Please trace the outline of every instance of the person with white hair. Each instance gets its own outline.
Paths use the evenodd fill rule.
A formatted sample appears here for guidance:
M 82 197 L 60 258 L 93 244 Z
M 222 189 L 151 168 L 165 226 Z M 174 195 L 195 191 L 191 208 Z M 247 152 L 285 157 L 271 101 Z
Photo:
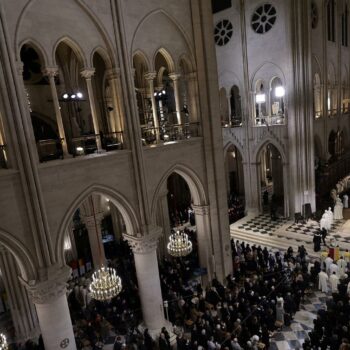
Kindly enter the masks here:
M 234 350 L 243 350 L 243 349 L 238 342 L 238 339 L 237 338 L 233 338 L 231 341 L 231 349 Z

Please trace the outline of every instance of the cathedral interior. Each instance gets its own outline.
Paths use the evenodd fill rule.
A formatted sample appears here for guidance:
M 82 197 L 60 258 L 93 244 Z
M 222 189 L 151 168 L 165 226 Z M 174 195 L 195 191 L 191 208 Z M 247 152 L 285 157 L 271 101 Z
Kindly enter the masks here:
M 350 349 L 350 214 L 350 91 L 349 0 L 176 0 L 0 0 L 0 349 L 19 350 L 146 350 L 335 349 Z

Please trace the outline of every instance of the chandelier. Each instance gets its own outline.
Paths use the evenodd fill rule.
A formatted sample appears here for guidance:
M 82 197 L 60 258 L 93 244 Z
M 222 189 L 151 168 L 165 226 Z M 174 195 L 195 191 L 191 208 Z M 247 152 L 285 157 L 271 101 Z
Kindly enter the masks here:
M 8 345 L 7 342 L 6 337 L 5 335 L 1 333 L 0 336 L 0 350 L 6 350 L 8 349 Z
M 92 274 L 92 282 L 89 288 L 91 293 L 91 297 L 97 300 L 103 301 L 111 299 L 116 296 L 121 292 L 122 288 L 121 278 L 117 274 L 115 269 L 108 267 L 106 268 L 103 266 Z
M 89 287 L 89 289 L 92 298 L 100 301 L 104 301 L 109 300 L 116 296 L 121 292 L 122 288 L 121 278 L 117 274 L 116 269 L 109 267 L 104 267 L 102 260 L 101 262 L 101 266 L 98 270 L 93 273 L 92 277 L 92 281 Z M 92 195 L 89 198 L 93 213 L 94 220 L 97 239 L 98 240 L 100 239 L 98 231 L 95 212 L 93 200 Z M 100 260 L 102 259 L 101 245 L 98 244 L 99 248 Z
M 169 253 L 169 254 L 175 257 L 182 257 L 187 255 L 191 253 L 192 249 L 192 242 L 188 239 L 188 235 L 183 231 L 181 231 L 177 230 L 176 232 L 170 235 L 168 244 L 167 245 L 167 249 Z

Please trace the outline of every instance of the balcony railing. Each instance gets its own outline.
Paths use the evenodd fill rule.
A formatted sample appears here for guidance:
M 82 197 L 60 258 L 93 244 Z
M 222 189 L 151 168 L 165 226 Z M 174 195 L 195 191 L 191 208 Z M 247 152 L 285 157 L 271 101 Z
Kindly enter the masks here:
M 43 162 L 58 159 L 63 159 L 63 154 L 62 143 L 63 139 L 49 139 L 45 140 L 40 140 L 37 142 L 37 146 L 39 158 L 40 162 Z
M 164 143 L 174 141 L 185 140 L 194 137 L 200 136 L 200 124 L 198 121 L 197 123 L 179 124 L 169 125 L 157 128 L 151 127 L 145 127 L 141 128 L 141 130 L 143 145 L 147 145 Z
M 97 140 L 101 138 L 101 143 L 102 149 L 107 151 L 118 150 L 123 149 L 123 132 L 114 132 L 98 135 L 86 135 L 78 137 L 72 138 L 69 146 L 70 152 L 74 157 L 79 156 L 95 153 L 97 150 Z M 44 162 L 57 159 L 63 159 L 64 157 L 62 146 L 63 139 L 49 139 L 47 140 L 39 140 L 37 143 L 39 158 L 40 162 Z M 0 163 L 1 161 L 1 153 L 0 154 Z M 0 150 L 1 151 L 1 145 Z
M 0 168 L 6 169 L 7 167 L 6 153 L 5 148 L 6 150 L 6 145 L 0 145 Z
M 284 125 L 285 123 L 285 116 L 283 115 L 274 115 L 272 116 L 260 116 L 255 118 L 255 125 L 258 126 L 263 126 L 280 125 Z

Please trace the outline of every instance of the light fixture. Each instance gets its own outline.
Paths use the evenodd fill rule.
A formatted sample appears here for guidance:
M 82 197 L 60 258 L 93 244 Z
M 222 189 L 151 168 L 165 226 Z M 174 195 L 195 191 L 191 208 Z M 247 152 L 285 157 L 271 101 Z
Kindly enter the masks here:
M 176 232 L 170 235 L 168 244 L 167 245 L 167 249 L 169 254 L 175 257 L 182 257 L 187 255 L 191 253 L 192 251 L 192 242 L 188 239 L 188 235 L 183 231 L 181 231 L 177 230 Z
M 164 96 L 166 93 L 166 92 L 163 88 L 162 93 Z
M 102 245 L 98 244 L 99 248 L 99 255 L 101 267 L 94 272 L 92 276 L 92 281 L 89 287 L 89 289 L 92 298 L 100 301 L 104 301 L 109 300 L 116 296 L 121 292 L 122 288 L 121 278 L 117 274 L 116 270 L 110 267 L 106 267 L 103 265 L 102 258 L 101 246 Z M 92 196 L 90 196 L 89 199 L 93 213 L 95 228 L 96 232 L 97 240 L 101 240 L 100 239 L 98 232 L 97 224 L 94 206 Z
M 77 148 L 76 146 L 76 151 L 80 153 L 83 153 L 84 149 L 83 147 L 79 146 Z
M 76 94 L 79 99 L 83 98 L 83 94 L 81 92 L 77 92 L 77 94 Z
M 285 94 L 285 90 L 283 86 L 277 86 L 275 89 L 275 96 L 278 97 L 283 97 Z
M 6 336 L 5 335 L 1 333 L 0 336 L 0 350 L 8 350 L 8 344 L 6 338 Z
M 256 103 L 264 103 L 266 101 L 266 97 L 265 94 L 261 93 L 260 94 L 256 94 Z
M 154 96 L 157 96 L 158 95 L 157 92 L 154 92 Z
M 62 99 L 68 99 L 69 97 L 70 96 L 66 93 L 64 93 L 62 97 L 64 98 Z
M 75 99 L 76 97 L 75 93 L 74 95 L 73 93 L 71 96 L 71 99 Z

